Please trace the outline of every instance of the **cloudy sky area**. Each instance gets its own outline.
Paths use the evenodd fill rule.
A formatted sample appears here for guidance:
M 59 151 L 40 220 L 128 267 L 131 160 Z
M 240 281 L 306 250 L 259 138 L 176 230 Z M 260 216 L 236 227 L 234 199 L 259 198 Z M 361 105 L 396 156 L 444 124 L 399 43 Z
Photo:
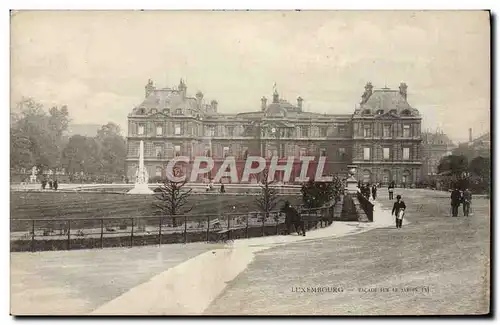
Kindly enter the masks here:
M 145 83 L 151 77 L 159 87 L 176 86 L 181 78 L 187 79 L 188 92 L 192 95 L 201 89 L 207 101 L 218 99 L 220 112 L 231 113 L 259 109 L 261 96 L 272 97 L 272 86 L 275 81 L 281 96 L 294 103 L 298 95 L 303 96 L 306 111 L 351 114 L 359 100 L 366 82 L 371 81 L 377 89 L 383 87 L 397 88 L 401 80 L 408 84 L 408 101 L 423 114 L 423 129 L 441 129 L 456 141 L 466 140 L 471 126 L 475 136 L 490 130 L 490 77 L 489 18 L 487 12 L 336 12 L 332 11 L 290 12 L 122 12 L 17 12 L 12 19 L 11 49 L 12 103 L 17 102 L 22 96 L 32 97 L 46 105 L 68 105 L 73 122 L 103 124 L 111 120 L 126 129 L 127 114 L 143 100 Z

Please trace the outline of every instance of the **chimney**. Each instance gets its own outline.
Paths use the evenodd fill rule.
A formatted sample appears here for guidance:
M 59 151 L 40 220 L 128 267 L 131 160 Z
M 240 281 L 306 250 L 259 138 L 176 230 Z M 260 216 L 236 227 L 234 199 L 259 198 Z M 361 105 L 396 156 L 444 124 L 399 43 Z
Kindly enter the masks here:
M 149 96 L 155 89 L 154 84 L 153 86 L 153 81 L 150 79 L 148 79 L 148 82 L 145 87 L 145 98 L 149 97 Z
M 211 103 L 211 107 L 213 112 L 217 112 L 217 110 L 218 102 L 216 100 L 212 100 Z
M 261 100 L 261 110 L 264 111 L 266 110 L 267 106 L 267 99 L 266 97 L 262 97 Z
M 399 87 L 400 93 L 405 100 L 407 100 L 407 89 L 409 87 L 405 84 L 407 83 L 401 82 Z
M 199 107 L 201 108 L 203 97 L 203 93 L 200 91 L 199 90 L 196 94 L 196 99 L 198 106 Z
M 472 136 L 472 128 L 469 128 L 469 142 L 472 142 L 473 141 Z
M 180 82 L 178 86 L 178 89 L 180 92 L 182 96 L 182 98 L 185 98 L 186 97 L 187 87 L 182 78 L 181 77 Z
M 297 106 L 302 112 L 303 100 L 300 96 L 299 96 L 297 99 Z

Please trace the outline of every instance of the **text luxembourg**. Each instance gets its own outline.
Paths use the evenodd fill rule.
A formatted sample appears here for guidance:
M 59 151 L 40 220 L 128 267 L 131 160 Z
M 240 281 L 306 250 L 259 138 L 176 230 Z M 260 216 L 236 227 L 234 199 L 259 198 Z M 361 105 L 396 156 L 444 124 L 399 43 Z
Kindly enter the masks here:
M 231 156 L 225 158 L 218 171 L 213 182 L 218 182 L 223 178 L 230 178 L 232 183 L 244 182 L 248 182 L 250 175 L 262 173 L 266 167 L 267 163 L 265 158 L 257 156 L 250 156 L 246 159 L 241 180 L 238 179 L 238 175 L 236 161 L 235 157 Z M 275 173 L 279 171 L 283 171 L 283 176 L 281 180 L 284 182 L 289 182 L 296 157 L 290 155 L 287 159 L 285 164 L 278 164 L 278 157 L 272 157 L 270 163 L 268 181 L 273 181 Z M 193 166 L 189 180 L 191 182 L 195 182 L 200 174 L 205 174 L 211 172 L 214 167 L 214 161 L 211 157 L 199 156 L 193 160 Z M 170 181 L 179 182 L 186 181 L 187 175 L 175 175 L 174 170 L 177 163 L 190 163 L 191 159 L 186 156 L 178 156 L 169 161 L 166 167 L 166 176 Z M 299 176 L 295 178 L 294 182 L 306 182 L 310 180 L 307 174 L 310 163 L 315 160 L 315 156 L 301 156 L 299 159 L 301 163 L 301 168 Z M 330 182 L 334 178 L 330 176 L 322 176 L 326 160 L 326 156 L 319 157 L 314 175 L 314 181 L 319 182 Z M 201 167 L 202 163 L 207 166 Z

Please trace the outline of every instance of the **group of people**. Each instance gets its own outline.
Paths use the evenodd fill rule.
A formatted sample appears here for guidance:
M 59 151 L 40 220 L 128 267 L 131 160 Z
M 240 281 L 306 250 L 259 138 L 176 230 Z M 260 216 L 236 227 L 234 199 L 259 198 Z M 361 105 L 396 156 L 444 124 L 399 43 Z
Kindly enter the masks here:
M 49 187 L 49 189 L 52 189 L 57 190 L 58 188 L 58 182 L 57 180 L 51 181 L 53 180 L 48 180 L 48 182 L 45 178 L 41 183 L 42 189 L 45 190 L 48 183 Z
M 212 181 L 211 181 L 207 184 L 206 191 L 207 192 L 209 192 L 214 190 L 214 185 Z M 221 180 L 220 185 L 220 193 L 224 193 L 226 192 L 225 189 L 224 183 Z
M 451 203 L 452 217 L 458 217 L 458 212 L 460 204 L 464 205 L 463 206 L 463 212 L 464 216 L 468 217 L 470 213 L 471 209 L 472 193 L 467 187 L 464 191 L 460 191 L 458 187 L 454 187 L 456 188 L 451 192 Z
M 371 184 L 362 184 L 359 188 L 360 193 L 365 197 L 370 200 L 370 196 L 374 198 L 372 199 L 375 200 L 377 196 L 377 188 L 378 188 L 377 184 L 369 185 Z

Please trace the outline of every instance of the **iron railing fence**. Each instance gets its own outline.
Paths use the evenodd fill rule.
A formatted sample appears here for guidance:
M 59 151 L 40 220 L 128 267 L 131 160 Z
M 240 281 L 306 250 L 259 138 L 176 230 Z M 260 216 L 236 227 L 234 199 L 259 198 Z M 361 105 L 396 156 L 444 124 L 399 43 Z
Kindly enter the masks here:
M 215 242 L 219 241 L 281 234 L 285 232 L 285 215 L 276 210 L 268 213 L 254 211 L 245 213 L 194 214 L 190 215 L 121 217 L 117 216 L 94 218 L 49 218 L 21 219 L 15 218 L 10 220 L 11 244 L 11 251 L 28 251 L 61 250 L 113 247 L 129 247 L 146 245 L 197 242 Z M 308 229 L 330 224 L 333 220 L 334 203 L 319 208 L 299 210 Z

